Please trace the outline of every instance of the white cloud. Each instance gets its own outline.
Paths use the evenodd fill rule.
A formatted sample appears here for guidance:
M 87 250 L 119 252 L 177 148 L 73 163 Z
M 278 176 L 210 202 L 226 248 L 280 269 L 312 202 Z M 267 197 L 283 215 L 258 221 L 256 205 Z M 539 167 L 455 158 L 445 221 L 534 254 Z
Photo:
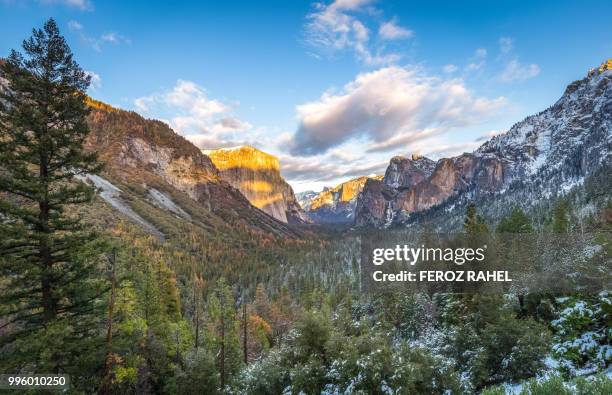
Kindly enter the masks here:
M 85 73 L 91 77 L 90 89 L 95 91 L 96 90 L 100 88 L 101 88 L 101 77 L 96 73 L 92 71 L 85 71 Z
M 191 81 L 178 80 L 175 86 L 168 91 L 138 98 L 134 100 L 135 110 L 145 114 L 157 114 L 168 113 L 173 115 L 168 122 L 171 127 L 197 145 L 204 148 L 213 148 L 224 147 L 244 143 L 244 137 L 237 134 L 249 130 L 251 138 L 256 134 L 251 124 L 241 120 L 232 115 L 233 107 L 219 100 L 210 98 L 204 88 Z
M 171 91 L 164 95 L 164 100 L 167 104 L 177 108 L 186 110 L 196 117 L 202 119 L 208 119 L 213 115 L 227 112 L 229 109 L 226 105 L 217 100 L 208 98 L 203 88 L 191 81 L 179 80 L 175 86 Z
M 500 75 L 500 79 L 505 82 L 522 81 L 532 78 L 536 76 L 540 73 L 540 67 L 536 64 L 532 64 L 524 65 L 519 62 L 518 59 L 513 59 L 508 62 L 505 68 Z
M 389 21 L 382 24 L 379 29 L 379 34 L 382 39 L 390 40 L 403 39 L 411 38 L 414 34 L 414 32 L 410 30 L 397 25 L 395 21 Z
M 359 74 L 353 81 L 345 85 L 343 92 L 336 94 L 324 93 L 318 100 L 300 105 L 296 108 L 300 124 L 289 145 L 291 153 L 298 155 L 313 155 L 320 154 L 351 139 L 364 138 L 374 143 L 373 147 L 380 151 L 392 147 L 384 145 L 400 135 L 402 139 L 417 138 L 427 130 L 435 130 L 437 134 L 456 127 L 478 123 L 496 112 L 506 101 L 503 97 L 492 99 L 477 97 L 466 87 L 461 79 L 452 79 L 446 80 L 430 76 L 419 68 L 391 66 L 371 72 Z
M 379 12 L 371 6 L 372 0 L 337 0 L 329 4 L 315 3 L 313 12 L 307 15 L 307 22 L 305 28 L 306 42 L 316 49 L 325 52 L 333 53 L 341 51 L 353 51 L 358 59 L 368 65 L 384 65 L 397 62 L 401 56 L 397 53 L 385 53 L 382 47 L 373 47 L 370 42 L 370 29 L 366 26 L 365 19 L 358 18 L 373 12 Z M 386 39 L 401 38 L 407 34 L 413 34 L 410 31 L 394 24 L 394 22 L 386 22 L 390 25 L 383 29 L 384 25 L 380 27 L 379 33 L 387 35 Z
M 475 52 L 475 56 L 479 58 L 485 58 L 487 55 L 487 50 L 484 48 L 477 48 Z
M 456 65 L 452 64 L 448 64 L 443 67 L 443 71 L 446 73 L 453 73 L 457 71 L 458 69 L 458 67 Z

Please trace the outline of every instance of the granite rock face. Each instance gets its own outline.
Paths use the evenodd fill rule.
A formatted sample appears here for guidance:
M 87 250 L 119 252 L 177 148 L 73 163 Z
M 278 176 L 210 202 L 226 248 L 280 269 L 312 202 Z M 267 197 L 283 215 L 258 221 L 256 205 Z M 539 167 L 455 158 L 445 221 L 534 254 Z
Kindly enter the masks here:
M 374 177 L 365 177 L 365 176 L 350 180 L 332 188 L 326 188 L 321 192 L 312 198 L 308 203 L 307 213 L 312 218 L 314 222 L 324 224 L 352 224 L 354 221 L 354 215 L 358 197 L 361 193 L 366 183 L 371 180 L 381 180 L 382 176 Z
M 356 226 L 371 225 L 379 227 L 389 226 L 396 220 L 398 215 L 404 215 L 425 210 L 429 208 L 440 204 L 452 196 L 466 191 L 473 187 L 482 190 L 493 190 L 499 187 L 503 181 L 503 171 L 500 163 L 487 159 L 483 159 L 471 154 L 464 154 L 455 158 L 443 158 L 436 163 L 426 158 L 410 159 L 402 157 L 396 157 L 392 159 L 383 180 L 375 182 L 368 183 L 357 202 L 355 220 Z
M 392 158 L 384 176 L 384 180 L 385 184 L 393 188 L 401 189 L 409 187 L 416 184 L 431 175 L 435 167 L 436 163 L 430 159 L 413 155 L 411 159 L 400 156 Z
M 220 177 L 236 188 L 255 206 L 280 221 L 292 224 L 309 222 L 309 218 L 302 209 L 296 198 L 292 188 L 281 176 L 279 159 L 274 156 L 249 146 L 240 146 L 238 147 L 204 151 L 218 170 Z

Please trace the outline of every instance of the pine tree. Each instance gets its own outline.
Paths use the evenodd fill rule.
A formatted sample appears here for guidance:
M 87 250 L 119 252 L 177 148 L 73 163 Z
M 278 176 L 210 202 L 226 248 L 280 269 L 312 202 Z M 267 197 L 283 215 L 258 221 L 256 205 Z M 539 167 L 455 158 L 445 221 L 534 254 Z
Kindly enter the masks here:
M 487 226 L 482 216 L 478 215 L 476 206 L 474 203 L 470 203 L 467 208 L 466 212 L 466 216 L 464 222 L 464 229 L 468 235 L 472 236 L 476 235 L 485 234 L 489 231 Z
M 530 220 L 524 212 L 518 207 L 514 207 L 511 213 L 508 217 L 503 218 L 499 223 L 497 229 L 498 233 L 533 233 L 533 228 Z
M 569 206 L 567 201 L 563 199 L 559 199 L 556 203 L 554 208 L 553 215 L 553 225 L 552 225 L 554 233 L 567 233 L 569 229 L 569 221 L 568 216 Z
M 218 363 L 220 375 L 220 383 L 222 391 L 228 381 L 228 379 L 236 373 L 242 362 L 238 331 L 239 325 L 235 307 L 235 301 L 230 287 L 223 277 L 217 283 L 216 287 L 209 299 L 209 312 L 213 327 L 211 331 L 214 335 L 214 345 L 216 349 L 214 352 L 218 357 Z
M 79 181 L 74 177 L 101 170 L 94 154 L 86 152 L 82 146 L 89 131 L 86 120 L 88 110 L 85 101 L 90 78 L 74 60 L 70 49 L 60 33 L 54 19 L 49 19 L 42 29 L 35 29 L 32 36 L 23 42 L 24 54 L 13 50 L 0 67 L 0 73 L 5 81 L 0 93 L 0 262 L 3 281 L 0 297 L 0 311 L 4 327 L 9 326 L 10 335 L 2 337 L 2 343 L 11 342 L 26 333 L 35 333 L 44 327 L 46 332 L 59 321 L 66 325 L 86 323 L 83 317 L 91 312 L 95 300 L 99 299 L 101 288 L 93 275 L 99 251 L 92 247 L 97 239 L 71 211 L 74 207 L 91 201 L 95 189 Z M 52 366 L 59 366 L 58 356 L 52 356 Z M 65 334 L 66 327 L 57 331 Z M 79 329 L 81 338 L 85 334 Z

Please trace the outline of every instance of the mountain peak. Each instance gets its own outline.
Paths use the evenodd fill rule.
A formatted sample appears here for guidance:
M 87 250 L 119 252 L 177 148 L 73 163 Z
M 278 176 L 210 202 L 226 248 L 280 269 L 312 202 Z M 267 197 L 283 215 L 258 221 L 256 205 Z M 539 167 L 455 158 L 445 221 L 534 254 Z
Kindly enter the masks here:
M 590 69 L 588 73 L 587 77 L 591 77 L 604 73 L 604 72 L 612 70 L 612 58 L 610 58 L 601 63 L 599 67 Z
M 280 162 L 275 156 L 248 145 L 234 146 L 236 147 L 213 149 L 215 150 L 203 150 L 202 152 L 211 158 L 217 168 L 222 171 L 234 168 L 247 168 L 256 171 L 264 171 L 268 170 L 276 172 L 280 172 Z

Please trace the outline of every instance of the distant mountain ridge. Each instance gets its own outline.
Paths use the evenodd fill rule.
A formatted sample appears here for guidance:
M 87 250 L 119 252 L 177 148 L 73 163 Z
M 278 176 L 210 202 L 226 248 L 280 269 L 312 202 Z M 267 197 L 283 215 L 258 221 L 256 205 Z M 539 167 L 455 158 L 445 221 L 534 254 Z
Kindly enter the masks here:
M 312 200 L 320 193 L 310 190 L 301 192 L 295 194 L 297 200 L 301 207 L 306 211 L 308 211 L 312 202 Z
M 316 194 L 302 194 L 299 202 L 291 187 L 280 175 L 278 159 L 251 147 L 209 151 L 210 157 L 160 121 L 146 119 L 133 112 L 121 110 L 94 100 L 88 102 L 93 110 L 88 119 L 92 132 L 86 143 L 88 149 L 96 150 L 107 165 L 106 174 L 143 189 L 148 199 L 157 200 L 160 207 L 173 207 L 164 191 L 175 190 L 185 194 L 209 214 L 235 226 L 280 236 L 295 236 L 297 231 L 286 225 L 310 222 L 382 227 L 402 226 L 425 221 L 441 229 L 458 229 L 467 202 L 477 202 L 480 212 L 491 221 L 496 221 L 514 205 L 529 208 L 587 186 L 598 191 L 598 199 L 609 199 L 612 163 L 612 60 L 608 60 L 581 79 L 568 85 L 562 97 L 550 107 L 515 124 L 507 132 L 492 138 L 473 152 L 435 161 L 417 156 L 392 158 L 384 176 L 356 178 Z
M 359 187 L 350 204 L 342 204 L 339 198 L 342 185 L 304 200 L 307 213 L 316 223 L 327 223 L 342 219 L 345 223 L 363 227 L 409 226 L 414 223 L 426 222 L 431 226 L 444 230 L 455 230 L 461 227 L 461 219 L 469 202 L 477 202 L 481 214 L 494 223 L 517 205 L 526 209 L 549 204 L 554 200 L 577 190 L 582 200 L 599 199 L 599 203 L 610 198 L 609 189 L 612 189 L 612 74 L 612 58 L 588 72 L 586 77 L 568 85 L 562 97 L 549 108 L 514 125 L 506 132 L 490 139 L 473 152 L 435 161 L 415 155 L 408 157 L 397 156 L 391 159 L 384 176 L 377 178 L 357 177 Z
M 357 203 L 357 199 L 367 181 L 371 179 L 380 180 L 382 176 L 364 176 L 349 180 L 332 188 L 326 188 L 318 194 L 310 194 L 309 199 L 305 200 L 303 206 L 309 216 L 315 223 L 326 224 L 352 224 L 354 220 L 355 207 Z
M 479 209 L 491 220 L 497 220 L 515 205 L 528 208 L 548 199 L 553 199 L 583 185 L 586 180 L 599 177 L 609 186 L 610 180 L 612 137 L 612 58 L 589 72 L 586 77 L 570 84 L 560 99 L 551 107 L 516 124 L 507 132 L 489 140 L 473 153 L 465 153 L 456 157 L 440 159 L 434 166 L 432 161 L 427 162 L 427 172 L 413 159 L 393 158 L 382 181 L 368 180 L 359 196 L 355 211 L 355 225 L 385 227 L 425 220 L 442 229 L 457 229 L 467 202 L 478 201 Z

